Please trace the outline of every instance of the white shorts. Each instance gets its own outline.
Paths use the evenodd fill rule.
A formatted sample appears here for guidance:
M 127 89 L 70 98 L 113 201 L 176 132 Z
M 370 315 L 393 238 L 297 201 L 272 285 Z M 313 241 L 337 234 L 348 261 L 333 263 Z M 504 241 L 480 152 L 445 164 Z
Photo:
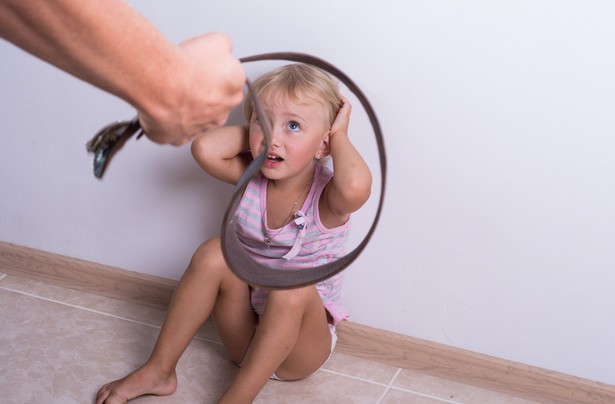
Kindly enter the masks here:
M 331 347 L 329 355 L 325 361 L 321 366 L 321 369 L 323 365 L 324 366 L 329 359 L 335 347 L 337 341 L 337 337 L 336 328 L 333 324 L 328 324 L 329 329 L 331 336 Z M 284 381 L 284 379 L 279 378 L 274 372 L 270 378 L 270 379 L 280 381 Z

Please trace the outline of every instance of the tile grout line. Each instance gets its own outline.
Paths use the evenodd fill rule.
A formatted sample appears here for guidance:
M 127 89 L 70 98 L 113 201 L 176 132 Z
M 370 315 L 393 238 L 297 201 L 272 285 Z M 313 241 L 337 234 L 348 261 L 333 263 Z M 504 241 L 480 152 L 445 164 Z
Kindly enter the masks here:
M 0 286 L 0 289 L 34 298 L 37 299 L 53 303 L 96 314 L 121 320 L 140 325 L 160 330 L 161 326 L 147 323 L 135 320 L 96 310 L 85 307 L 40 296 L 30 293 L 18 290 L 3 286 Z M 221 342 L 212 339 L 196 336 L 195 335 L 194 339 L 221 345 Z M 3 275 L 0 279 L 1 280 L 7 275 Z
M 387 387 L 387 385 L 383 383 L 372 380 L 367 379 L 345 373 L 340 372 L 324 368 L 322 368 L 318 370 L 320 371 L 348 378 L 355 380 L 364 382 L 377 385 L 384 387 Z
M 398 368 L 386 387 L 384 392 L 383 393 L 379 398 L 376 403 L 377 404 L 381 404 L 383 400 L 391 389 L 394 382 L 396 381 L 402 370 L 401 368 Z
M 402 368 L 398 368 L 396 372 L 393 376 L 390 382 L 387 384 L 355 376 L 345 373 L 324 368 L 319 369 L 319 371 L 337 375 L 343 377 L 376 385 L 380 386 L 385 387 L 385 391 L 375 404 L 380 404 L 390 390 L 396 390 L 415 395 L 433 399 L 441 402 L 453 404 L 463 404 L 457 401 L 453 401 L 443 398 L 434 396 L 424 393 L 399 387 L 393 386 L 398 377 L 403 370 Z
M 429 394 L 423 393 L 416 391 L 399 387 L 393 386 L 393 385 L 403 370 L 403 368 L 398 368 L 395 374 L 392 378 L 388 385 L 386 385 L 386 389 L 385 391 L 376 403 L 377 404 L 381 404 L 384 399 L 388 393 L 392 390 L 401 391 L 407 393 L 432 399 L 442 402 L 452 404 L 462 404 L 461 402 L 455 401 L 450 400 L 440 397 L 433 396 Z
M 447 399 L 416 391 L 402 388 L 393 386 L 391 386 L 390 389 L 393 390 L 401 391 L 415 395 L 428 398 L 442 402 L 452 404 L 464 404 L 460 402 Z
M 58 304 L 92 313 L 106 316 L 134 323 L 152 328 L 160 328 L 160 326 L 134 320 L 119 316 L 109 313 L 102 312 L 97 310 L 84 307 L 65 302 L 58 301 L 53 299 L 40 296 L 30 293 L 14 289 L 7 287 L 0 286 L 0 289 L 27 296 L 37 299 Z

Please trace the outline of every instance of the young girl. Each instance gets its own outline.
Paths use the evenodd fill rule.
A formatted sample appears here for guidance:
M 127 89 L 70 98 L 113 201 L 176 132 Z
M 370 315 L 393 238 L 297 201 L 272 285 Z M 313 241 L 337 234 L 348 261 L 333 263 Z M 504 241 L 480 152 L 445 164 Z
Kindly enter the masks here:
M 367 201 L 371 188 L 371 172 L 351 142 L 347 133 L 351 107 L 329 76 L 317 68 L 300 63 L 279 68 L 255 81 L 253 85 L 255 94 L 261 101 L 272 128 L 272 141 L 265 164 L 247 187 L 239 207 L 237 217 L 239 237 L 254 259 L 275 267 L 298 271 L 302 267 L 321 265 L 342 255 L 349 228 L 349 216 Z M 335 341 L 335 325 L 347 317 L 340 303 L 341 274 L 314 285 L 291 290 L 266 290 L 245 284 L 228 267 L 222 255 L 220 239 L 206 241 L 195 253 L 175 292 L 157 342 L 149 359 L 143 366 L 124 378 L 103 386 L 99 391 L 96 403 L 121 403 L 144 394 L 169 395 L 175 391 L 177 383 L 175 368 L 180 357 L 203 322 L 212 315 L 221 339 L 233 361 L 240 366 L 236 378 L 220 399 L 221 403 L 250 403 L 270 378 L 281 380 L 297 380 L 312 374 L 321 367 L 331 354 Z M 261 126 L 248 96 L 243 108 L 250 127 L 225 127 L 204 133 L 192 143 L 193 157 L 205 171 L 220 180 L 236 184 L 248 163 L 262 151 L 264 135 Z M 335 175 L 320 161 L 331 155 Z

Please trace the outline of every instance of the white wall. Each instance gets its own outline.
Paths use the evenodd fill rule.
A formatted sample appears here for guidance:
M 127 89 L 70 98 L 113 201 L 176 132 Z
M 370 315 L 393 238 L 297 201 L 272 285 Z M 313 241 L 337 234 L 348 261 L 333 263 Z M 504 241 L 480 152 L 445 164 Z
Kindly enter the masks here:
M 153 2 L 141 0 L 131 2 L 175 42 L 205 31 L 227 31 L 234 39 L 236 56 L 288 50 L 315 54 L 337 65 L 362 86 L 378 112 L 385 133 L 390 169 L 385 211 L 374 240 L 347 273 L 345 297 L 353 321 L 615 385 L 615 127 L 615 3 L 607 1 L 396 1 L 362 2 L 317 0 L 300 6 L 282 0 L 265 2 L 215 1 Z M 145 140 L 127 145 L 113 163 L 103 182 L 95 181 L 84 145 L 93 133 L 109 121 L 133 117 L 134 111 L 122 102 L 35 59 L 8 44 L 0 43 L 0 122 L 3 133 L 0 151 L 0 240 L 138 271 L 178 279 L 198 243 L 217 234 L 230 188 L 205 176 L 190 159 L 189 148 L 158 147 Z M 378 174 L 372 136 L 360 109 L 356 106 L 351 134 Z M 357 236 L 370 220 L 370 207 L 354 221 Z M 252 76 L 271 68 L 266 64 L 246 67 Z

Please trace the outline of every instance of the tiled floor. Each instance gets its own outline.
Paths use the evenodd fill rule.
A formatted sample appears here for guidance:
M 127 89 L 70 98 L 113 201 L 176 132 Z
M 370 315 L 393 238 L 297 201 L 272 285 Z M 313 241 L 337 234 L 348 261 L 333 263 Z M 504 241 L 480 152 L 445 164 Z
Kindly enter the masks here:
M 4 404 L 47 403 L 91 403 L 100 385 L 124 375 L 142 363 L 148 356 L 157 336 L 164 314 L 163 310 L 75 291 L 0 273 L 0 402 Z M 529 403 L 529 401 L 369 361 L 335 352 L 324 368 L 305 380 L 294 382 L 269 381 L 254 403 L 472 403 Z M 179 387 L 176 393 L 168 397 L 142 397 L 131 402 L 138 403 L 215 403 L 237 370 L 227 358 L 211 325 L 207 324 L 188 348 L 178 366 Z

